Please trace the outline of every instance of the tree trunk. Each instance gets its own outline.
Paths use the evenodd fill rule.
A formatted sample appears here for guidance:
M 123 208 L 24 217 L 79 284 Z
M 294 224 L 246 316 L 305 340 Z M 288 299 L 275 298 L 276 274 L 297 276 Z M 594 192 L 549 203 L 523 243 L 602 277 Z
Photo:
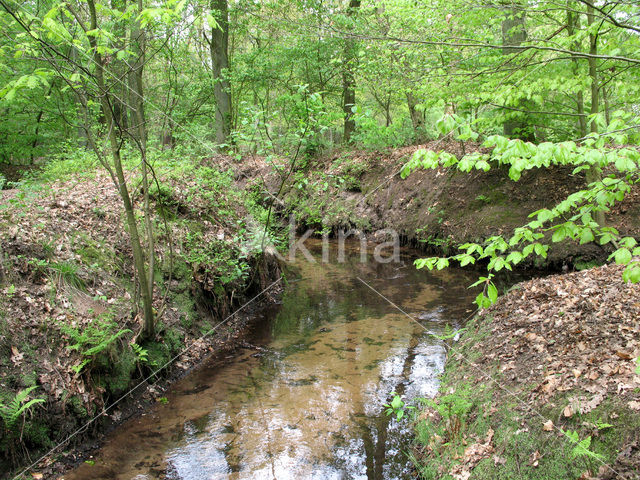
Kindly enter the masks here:
M 149 171 L 146 154 L 147 138 L 147 132 L 144 106 L 143 69 L 145 64 L 146 38 L 144 31 L 136 20 L 131 28 L 130 37 L 131 48 L 137 55 L 129 73 L 129 81 L 132 100 L 131 105 L 133 112 L 131 123 L 133 130 L 133 135 L 136 139 L 142 161 L 140 165 L 142 178 L 142 184 L 144 219 L 146 238 L 146 251 L 147 266 L 146 275 L 139 278 L 142 293 L 146 289 L 148 297 L 153 301 L 154 291 L 155 253 L 155 239 L 149 195 Z M 154 326 L 153 315 L 149 319 L 145 316 L 142 334 L 142 338 L 151 338 L 154 333 Z M 142 0 L 138 0 L 138 7 L 140 13 L 143 9 Z
M 578 119 L 579 131 L 580 138 L 587 136 L 587 125 L 584 104 L 584 94 L 581 88 L 576 95 L 576 99 L 577 111 L 579 115 Z M 574 9 L 574 2 L 571 0 L 568 2 L 567 17 L 567 32 L 570 37 L 573 37 L 580 26 L 579 14 Z M 572 72 L 576 78 L 579 74 L 579 58 L 572 54 Z M 578 41 L 572 43 L 572 50 L 576 52 L 580 52 L 580 45 Z
M 607 126 L 609 126 L 611 120 L 611 116 L 609 98 L 607 92 L 607 88 L 603 85 L 602 87 L 601 85 L 602 94 L 602 98 L 604 103 L 604 107 L 605 121 Z
M 423 139 L 424 125 L 424 118 L 423 114 L 416 109 L 417 103 L 416 99 L 411 92 L 407 91 L 406 94 L 407 104 L 414 131 L 416 141 L 420 141 Z
M 599 91 L 597 65 L 597 61 L 594 55 L 598 54 L 598 35 L 590 29 L 589 42 L 590 47 L 589 52 L 592 56 L 588 57 L 589 74 L 591 81 L 591 112 L 592 118 L 589 130 L 593 133 L 598 133 L 598 126 L 595 117 L 599 112 Z M 588 170 L 586 176 L 587 183 L 597 182 L 602 180 L 602 171 L 600 165 L 594 164 Z M 594 8 L 587 4 L 587 22 L 590 28 L 595 22 Z M 605 226 L 605 216 L 604 211 L 597 211 L 593 217 L 600 227 Z
M 343 143 L 349 143 L 352 135 L 355 130 L 355 121 L 353 117 L 353 109 L 356 104 L 356 85 L 354 72 L 357 62 L 357 42 L 352 38 L 345 38 L 344 65 L 342 74 L 343 80 L 343 99 L 342 103 L 344 118 Z M 356 15 L 362 0 L 350 0 L 347 12 L 347 17 L 352 17 Z
M 527 35 L 525 25 L 525 11 L 521 4 L 515 2 L 506 7 L 506 15 L 502 21 L 502 41 L 503 47 L 502 51 L 504 55 L 518 54 L 520 50 L 512 47 L 519 46 L 527 39 Z M 529 125 L 526 118 L 526 114 L 510 112 L 509 117 L 503 124 L 503 131 L 505 136 L 512 138 L 518 138 L 525 141 L 535 141 L 535 136 L 533 128 Z
M 143 337 L 153 333 L 154 325 L 153 301 L 152 292 L 148 287 L 147 274 L 144 252 L 142 246 L 132 201 L 128 190 L 121 157 L 121 143 L 118 138 L 118 134 L 122 135 L 121 125 L 117 124 L 112 113 L 112 99 L 104 80 L 104 61 L 97 49 L 97 43 L 94 37 L 89 37 L 96 66 L 95 76 L 100 95 L 101 108 L 107 125 L 115 175 L 113 177 L 125 210 L 125 215 L 134 261 L 135 270 L 141 289 L 141 294 L 143 305 Z M 97 29 L 97 15 L 94 0 L 88 0 L 87 3 L 89 8 L 92 30 Z M 100 153 L 96 148 L 96 152 L 100 159 Z
M 214 15 L 218 25 L 212 27 L 210 46 L 212 66 L 212 70 L 214 82 L 214 94 L 216 105 L 216 112 L 215 117 L 216 127 L 216 143 L 220 145 L 228 143 L 231 130 L 232 118 L 232 104 L 230 92 L 231 88 L 228 76 L 229 62 L 228 55 L 229 33 L 228 10 L 227 0 L 211 0 L 211 6 L 212 14 Z

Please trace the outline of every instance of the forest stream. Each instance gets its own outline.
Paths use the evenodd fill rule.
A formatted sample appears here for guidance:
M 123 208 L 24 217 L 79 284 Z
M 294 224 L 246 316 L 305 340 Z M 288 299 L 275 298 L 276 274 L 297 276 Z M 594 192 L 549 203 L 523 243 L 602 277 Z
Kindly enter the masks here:
M 64 476 L 65 480 L 95 479 L 124 480 L 179 479 L 183 480 L 218 479 L 414 479 L 409 458 L 410 425 L 385 414 L 383 406 L 395 391 L 410 403 L 418 397 L 432 397 L 438 389 L 437 375 L 444 369 L 445 351 L 442 342 L 429 333 L 443 333 L 447 324 L 457 329 L 469 314 L 474 293 L 467 288 L 476 276 L 469 272 L 453 269 L 436 272 L 417 271 L 412 263 L 416 252 L 403 251 L 398 262 L 385 263 L 362 262 L 358 245 L 350 245 L 343 263 L 337 261 L 334 244 L 327 263 L 321 262 L 320 244 L 315 244 L 313 263 L 301 255 L 290 267 L 282 302 L 259 321 L 245 348 L 228 358 L 215 358 L 176 384 L 166 398 L 145 415 L 127 422 L 111 435 L 92 460 Z M 408 318 L 373 289 L 419 320 L 424 328 Z

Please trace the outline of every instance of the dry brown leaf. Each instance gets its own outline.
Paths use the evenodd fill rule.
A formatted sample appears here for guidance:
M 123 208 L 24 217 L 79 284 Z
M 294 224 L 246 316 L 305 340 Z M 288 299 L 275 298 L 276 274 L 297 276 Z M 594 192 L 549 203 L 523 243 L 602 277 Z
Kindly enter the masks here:
M 536 451 L 531 454 L 529 461 L 529 465 L 533 467 L 537 467 L 539 463 L 539 459 L 541 458 L 540 452 L 536 450 Z
M 633 358 L 631 354 L 621 350 L 619 350 L 614 353 L 623 360 L 629 360 Z
M 629 403 L 628 401 L 628 406 L 633 410 L 640 410 L 640 401 L 630 401 Z
M 549 420 L 543 424 L 543 430 L 546 431 L 552 431 L 554 427 L 553 421 L 551 420 Z
M 564 408 L 563 412 L 563 416 L 567 418 L 570 418 L 574 413 L 572 407 L 569 405 L 568 405 Z
M 605 395 L 601 392 L 596 394 L 589 402 L 581 403 L 579 409 L 581 414 L 585 414 L 588 413 L 597 407 L 604 399 Z

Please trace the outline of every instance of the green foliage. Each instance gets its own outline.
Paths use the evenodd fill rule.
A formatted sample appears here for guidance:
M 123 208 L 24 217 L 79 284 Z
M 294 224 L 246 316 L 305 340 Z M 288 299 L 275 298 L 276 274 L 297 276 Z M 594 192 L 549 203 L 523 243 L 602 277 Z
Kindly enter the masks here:
M 41 398 L 35 398 L 28 400 L 30 393 L 38 387 L 36 386 L 32 386 L 17 393 L 15 397 L 6 403 L 0 402 L 0 417 L 2 418 L 5 429 L 17 435 L 15 428 L 19 419 L 27 414 L 31 408 L 40 403 L 44 403 L 45 400 Z
M 85 282 L 82 279 L 78 274 L 78 269 L 77 265 L 66 261 L 56 262 L 44 259 L 32 258 L 27 261 L 34 269 L 36 273 L 40 273 L 48 275 L 52 280 L 59 284 L 63 283 L 79 290 L 85 290 L 86 288 Z
M 452 392 L 444 395 L 440 395 L 437 399 L 423 399 L 422 403 L 439 414 L 442 420 L 438 423 L 427 423 L 422 426 L 430 432 L 426 435 L 439 435 L 445 443 L 449 442 L 456 443 L 460 440 L 460 435 L 469 419 L 469 414 L 476 405 L 477 400 L 474 395 L 473 390 L 469 384 L 461 384 Z M 427 432 L 423 431 L 423 435 Z
M 67 348 L 71 351 L 78 351 L 81 355 L 81 359 L 80 363 L 72 367 L 74 373 L 80 374 L 87 365 L 93 365 L 105 367 L 108 366 L 109 360 L 115 353 L 115 342 L 124 335 L 132 331 L 128 329 L 119 329 L 117 324 L 107 313 L 95 319 L 90 321 L 90 323 L 82 328 L 64 323 L 59 324 L 60 330 L 69 337 L 70 344 Z
M 131 346 L 134 353 L 136 357 L 138 362 L 144 364 L 148 363 L 149 359 L 148 358 L 148 350 L 135 343 L 132 343 Z
M 406 145 L 411 144 L 414 140 L 415 132 L 409 120 L 397 121 L 388 126 L 384 125 L 376 112 L 369 108 L 365 110 L 357 108 L 354 116 L 356 123 L 356 132 L 353 137 L 354 141 L 358 144 L 368 149 L 379 149 L 387 147 L 397 148 Z
M 32 181 L 39 182 L 49 182 L 57 180 L 63 180 L 71 177 L 94 176 L 99 165 L 98 161 L 94 153 L 72 142 L 60 144 L 56 152 L 49 156 L 47 160 L 39 170 L 34 171 Z
M 393 392 L 391 394 L 393 397 L 392 401 L 388 404 L 383 404 L 383 407 L 385 407 L 385 415 L 395 415 L 397 421 L 399 421 L 406 417 L 407 411 L 413 410 L 416 408 L 405 403 L 397 393 Z
M 439 335 L 437 334 L 430 334 L 434 337 L 442 341 L 450 340 L 458 336 L 463 334 L 466 330 L 466 328 L 455 329 L 450 326 L 452 325 L 446 324 L 444 333 Z
M 603 460 L 604 456 L 600 454 L 595 453 L 588 449 L 591 445 L 592 436 L 588 436 L 581 440 L 580 441 L 579 433 L 575 431 L 569 430 L 563 432 L 569 440 L 575 444 L 571 451 L 571 457 L 574 459 L 580 457 L 586 457 L 599 460 Z
M 200 233 L 196 232 L 195 233 L 189 232 L 186 239 L 186 248 L 185 257 L 195 270 L 201 269 L 215 278 L 220 281 L 222 285 L 233 283 L 241 283 L 248 277 L 249 271 L 249 265 L 246 260 L 246 256 L 240 252 L 236 251 L 232 246 L 222 240 L 214 239 L 207 242 Z
M 634 148 L 616 148 L 607 142 L 625 140 L 609 127 L 609 131 L 600 135 L 592 134 L 581 147 L 573 142 L 533 144 L 496 135 L 490 136 L 483 145 L 492 149 L 490 154 L 478 153 L 468 154 L 459 159 L 444 151 L 418 150 L 401 171 L 404 178 L 417 168 L 452 167 L 467 173 L 474 169 L 486 171 L 496 166 L 509 165 L 509 175 L 513 181 L 519 180 L 522 172 L 528 169 L 549 167 L 555 165 L 573 165 L 575 174 L 585 169 L 612 169 L 616 172 L 575 192 L 551 209 L 546 208 L 530 213 L 531 222 L 515 229 L 511 237 L 495 236 L 489 237 L 482 243 L 468 243 L 458 246 L 459 254 L 446 257 L 435 257 L 420 259 L 415 262 L 416 267 L 440 270 L 449 266 L 450 262 L 457 261 L 462 267 L 482 259 L 487 262 L 488 272 L 498 272 L 503 269 L 510 270 L 531 255 L 546 258 L 549 247 L 545 239 L 545 234 L 550 234 L 553 243 L 571 240 L 582 244 L 597 241 L 602 245 L 612 242 L 618 246 L 609 258 L 626 267 L 623 275 L 624 281 L 640 282 L 640 263 L 633 258 L 640 254 L 640 248 L 633 237 L 622 237 L 616 229 L 599 225 L 594 219 L 599 212 L 608 211 L 616 203 L 622 201 L 632 185 L 640 181 L 640 171 L 637 167 L 640 153 Z M 455 115 L 446 115 L 440 123 L 443 132 L 449 133 L 460 129 L 465 133 L 455 135 L 460 139 L 474 133 L 462 119 Z M 484 308 L 497 300 L 497 290 L 489 282 L 485 291 L 476 300 L 478 306 Z

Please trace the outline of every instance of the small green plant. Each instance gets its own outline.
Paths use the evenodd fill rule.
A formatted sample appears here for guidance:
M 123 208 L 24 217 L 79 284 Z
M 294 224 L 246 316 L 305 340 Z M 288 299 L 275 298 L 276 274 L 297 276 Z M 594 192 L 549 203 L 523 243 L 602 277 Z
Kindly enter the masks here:
M 465 328 L 455 329 L 448 323 L 445 327 L 445 331 L 442 335 L 434 334 L 430 334 L 434 337 L 440 340 L 444 341 L 449 340 L 456 337 L 456 336 L 460 335 L 468 329 Z
M 135 343 L 131 344 L 132 349 L 136 356 L 137 361 L 144 364 L 148 363 L 149 360 L 148 355 L 148 350 L 143 348 L 139 345 Z
M 85 290 L 86 288 L 85 282 L 78 276 L 78 266 L 69 262 L 50 262 L 48 266 L 49 270 L 57 281 L 73 287 L 79 290 Z
M 13 399 L 6 404 L 0 401 L 0 416 L 2 419 L 6 430 L 12 433 L 15 433 L 15 428 L 19 419 L 34 406 L 45 401 L 43 398 L 35 398 L 27 401 L 30 393 L 38 387 L 36 386 L 32 386 L 17 393 Z
M 564 435 L 572 441 L 575 445 L 571 451 L 571 458 L 574 459 L 581 457 L 587 457 L 592 459 L 603 460 L 604 456 L 600 454 L 594 452 L 590 450 L 592 438 L 590 435 L 581 440 L 577 431 L 567 430 L 569 431 L 563 431 Z
M 391 394 L 393 397 L 392 401 L 388 404 L 382 405 L 386 408 L 385 413 L 387 415 L 395 415 L 397 420 L 399 421 L 406 416 L 408 410 L 412 410 L 416 408 L 405 403 L 397 393 L 393 392 Z
M 35 272 L 46 275 L 60 284 L 61 283 L 71 286 L 79 290 L 85 290 L 86 288 L 85 282 L 78 276 L 78 266 L 72 263 L 64 261 L 62 262 L 52 262 L 48 260 L 35 258 L 30 258 L 27 263 L 33 267 Z
M 478 281 L 472 284 L 469 288 L 472 288 L 484 283 L 484 288 L 482 292 L 478 294 L 474 302 L 480 309 L 489 307 L 496 302 L 498 295 L 498 291 L 496 285 L 490 280 L 493 278 L 493 274 L 490 274 L 486 277 L 479 277 Z
M 428 426 L 432 430 L 432 434 L 436 434 L 450 442 L 454 442 L 458 440 L 461 432 L 474 405 L 472 398 L 470 385 L 464 383 L 456 390 L 446 395 L 439 396 L 437 400 L 429 399 L 424 400 L 424 403 L 438 413 L 443 419 L 436 425 L 433 424 Z
M 249 276 L 249 265 L 246 261 L 246 256 L 241 253 L 236 251 L 231 245 L 226 243 L 222 240 L 215 240 L 207 243 L 199 232 L 195 233 L 188 233 L 186 241 L 187 251 L 185 255 L 186 260 L 196 268 L 201 269 L 215 278 L 220 281 L 222 285 L 236 282 L 241 283 Z
M 603 462 L 606 458 L 604 455 L 597 453 L 592 450 L 592 437 L 590 434 L 581 440 L 578 431 L 570 430 L 565 431 L 563 429 L 562 432 L 571 442 L 573 446 L 570 453 L 571 459 L 584 459 L 586 466 L 589 470 L 595 470 L 595 466 L 594 461 Z M 595 425 L 598 431 L 614 427 L 613 425 L 608 423 L 603 423 L 599 421 Z
M 132 331 L 128 329 L 124 329 L 118 330 L 118 326 L 112 319 L 104 315 L 92 322 L 81 330 L 74 326 L 64 324 L 60 325 L 61 331 L 69 337 L 71 344 L 66 348 L 72 351 L 80 351 L 82 358 L 80 364 L 73 366 L 72 371 L 77 374 L 81 373 L 84 368 L 91 363 L 99 360 L 111 353 L 114 342 L 124 335 Z

